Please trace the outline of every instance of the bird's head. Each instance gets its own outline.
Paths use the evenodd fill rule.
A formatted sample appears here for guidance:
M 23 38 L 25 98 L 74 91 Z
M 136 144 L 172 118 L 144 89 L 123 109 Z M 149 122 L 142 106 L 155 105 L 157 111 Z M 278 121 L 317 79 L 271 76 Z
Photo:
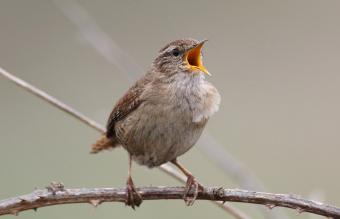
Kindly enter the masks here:
M 203 45 L 207 40 L 200 41 L 193 39 L 184 39 L 180 40 L 172 41 L 160 50 L 158 55 L 153 63 L 154 67 L 160 72 L 168 75 L 172 75 L 177 73 L 182 72 L 190 74 L 204 73 L 210 75 L 208 71 L 204 66 L 202 62 L 202 49 Z

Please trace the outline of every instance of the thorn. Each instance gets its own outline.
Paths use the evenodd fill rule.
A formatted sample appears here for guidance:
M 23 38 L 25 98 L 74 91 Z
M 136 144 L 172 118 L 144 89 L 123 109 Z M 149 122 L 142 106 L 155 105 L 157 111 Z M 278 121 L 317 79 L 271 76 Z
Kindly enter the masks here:
M 52 181 L 49 186 L 44 187 L 49 191 L 47 192 L 51 192 L 53 194 L 51 195 L 56 195 L 56 192 L 61 191 L 65 191 L 65 189 L 63 183 L 59 182 L 56 182 Z
M 270 210 L 276 207 L 276 205 L 274 204 L 266 204 L 266 208 L 267 206 Z
M 214 195 L 218 197 L 219 198 L 223 198 L 224 196 L 224 191 L 223 187 L 219 187 L 221 188 L 216 189 L 213 191 Z
M 25 199 L 20 197 L 19 198 L 21 202 L 21 203 L 25 203 L 29 202 Z
M 39 200 L 43 200 L 47 198 L 46 197 L 38 195 L 37 198 L 38 196 Z
M 295 209 L 298 211 L 299 215 L 300 214 L 306 211 L 304 210 L 306 209 L 300 208 L 299 207 Z
M 19 214 L 19 210 L 11 210 L 10 213 L 11 214 L 15 216 L 18 216 Z
M 101 204 L 101 200 L 97 199 L 93 199 L 89 201 L 90 204 L 96 208 L 97 207 Z

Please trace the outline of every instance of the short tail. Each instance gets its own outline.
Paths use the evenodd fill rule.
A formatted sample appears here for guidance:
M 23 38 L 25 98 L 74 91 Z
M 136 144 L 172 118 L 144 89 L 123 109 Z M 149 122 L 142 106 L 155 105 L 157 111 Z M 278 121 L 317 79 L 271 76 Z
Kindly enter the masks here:
M 99 152 L 103 150 L 108 150 L 118 146 L 119 145 L 118 142 L 117 142 L 112 139 L 107 138 L 104 134 L 101 138 L 96 141 L 97 142 L 92 145 L 91 151 L 90 153 L 94 154 Z

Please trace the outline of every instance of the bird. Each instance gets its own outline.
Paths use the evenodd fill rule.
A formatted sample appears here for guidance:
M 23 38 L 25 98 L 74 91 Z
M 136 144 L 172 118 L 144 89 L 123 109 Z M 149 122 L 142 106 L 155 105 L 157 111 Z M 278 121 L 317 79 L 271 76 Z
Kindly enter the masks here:
M 221 99 L 219 92 L 205 77 L 211 75 L 203 64 L 202 48 L 207 40 L 198 40 L 189 38 L 172 41 L 164 46 L 159 52 L 147 71 L 117 102 L 109 116 L 106 127 L 106 133 L 97 140 L 92 146 L 91 153 L 96 153 L 121 146 L 129 153 L 128 177 L 126 184 L 126 199 L 125 204 L 130 206 L 134 209 L 142 203 L 142 199 L 133 182 L 131 173 L 132 161 L 150 168 L 157 167 L 165 163 L 170 162 L 176 166 L 187 178 L 183 199 L 187 205 L 192 205 L 197 196 L 198 190 L 205 189 L 188 170 L 178 161 L 178 157 L 182 155 L 195 145 L 201 135 L 206 123 L 213 114 L 218 111 Z M 193 188 L 194 194 L 189 197 Z

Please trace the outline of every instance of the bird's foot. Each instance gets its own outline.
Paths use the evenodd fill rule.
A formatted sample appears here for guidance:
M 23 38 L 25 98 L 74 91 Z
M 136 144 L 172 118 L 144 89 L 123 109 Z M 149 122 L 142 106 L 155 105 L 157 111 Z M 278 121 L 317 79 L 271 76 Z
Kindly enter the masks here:
M 132 178 L 128 178 L 126 185 L 126 199 L 125 204 L 128 206 L 130 206 L 135 210 L 136 205 L 138 208 L 142 202 L 143 201 L 141 196 L 136 189 L 132 180 Z
M 199 183 L 198 183 L 194 177 L 195 176 L 188 176 L 187 180 L 184 194 L 183 198 L 187 206 L 189 206 L 193 205 L 197 197 L 199 190 L 203 191 L 204 189 L 204 187 Z M 193 192 L 192 197 L 189 197 L 189 194 L 192 189 L 193 189 Z

